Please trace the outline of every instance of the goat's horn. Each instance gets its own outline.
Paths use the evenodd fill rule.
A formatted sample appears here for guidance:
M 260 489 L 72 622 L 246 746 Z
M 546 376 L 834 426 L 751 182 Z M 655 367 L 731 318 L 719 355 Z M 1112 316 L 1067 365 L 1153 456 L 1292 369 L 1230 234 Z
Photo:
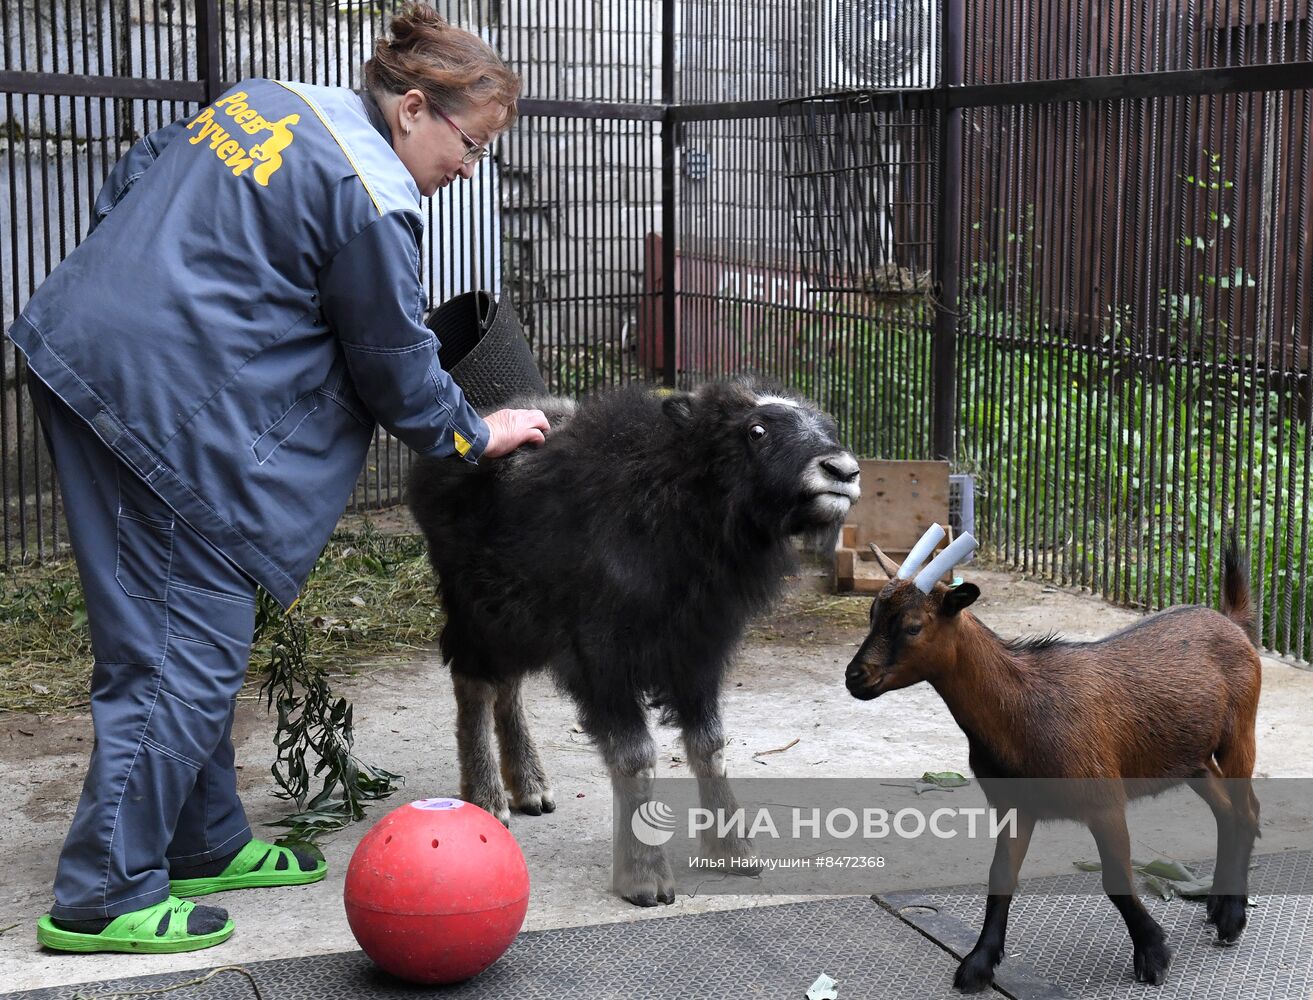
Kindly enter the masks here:
M 978 548 L 978 543 L 970 533 L 962 533 L 948 547 L 931 561 L 915 578 L 914 585 L 924 593 L 929 594 L 937 580 L 969 554 Z
M 936 523 L 931 525 L 911 550 L 898 571 L 897 579 L 908 579 L 912 577 L 929 556 L 935 547 L 944 537 L 946 533 L 943 527 Z
M 887 576 L 892 578 L 896 573 L 898 568 L 890 558 L 873 542 L 869 542 L 868 546 L 881 568 Z

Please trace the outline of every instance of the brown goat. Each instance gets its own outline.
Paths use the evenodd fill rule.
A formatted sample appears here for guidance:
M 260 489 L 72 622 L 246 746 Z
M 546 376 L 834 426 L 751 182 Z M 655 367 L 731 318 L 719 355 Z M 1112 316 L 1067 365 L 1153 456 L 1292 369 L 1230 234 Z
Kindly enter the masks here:
M 1186 782 L 1209 804 L 1218 828 L 1217 863 L 1206 915 L 1222 944 L 1236 943 L 1246 923 L 1247 872 L 1260 812 L 1249 781 L 1255 760 L 1255 719 L 1262 675 L 1246 573 L 1232 542 L 1224 555 L 1222 613 L 1201 606 L 1171 608 L 1096 642 L 1069 642 L 1050 636 L 1006 642 L 964 609 L 980 596 L 975 584 L 926 584 L 927 594 L 907 579 L 892 579 L 895 569 L 877 552 L 892 580 L 871 604 L 869 634 L 845 672 L 848 691 L 863 701 L 926 680 L 937 690 L 968 739 L 970 765 L 994 810 L 1017 810 L 1013 836 L 999 836 L 991 869 L 985 918 L 979 941 L 958 967 L 954 986 L 967 993 L 986 989 L 1003 954 L 1009 905 L 1034 826 L 1038 820 L 1073 819 L 1088 825 L 1100 852 L 1103 888 L 1122 915 L 1133 942 L 1136 980 L 1156 984 L 1164 983 L 1172 956 L 1163 931 L 1134 893 L 1125 801 Z

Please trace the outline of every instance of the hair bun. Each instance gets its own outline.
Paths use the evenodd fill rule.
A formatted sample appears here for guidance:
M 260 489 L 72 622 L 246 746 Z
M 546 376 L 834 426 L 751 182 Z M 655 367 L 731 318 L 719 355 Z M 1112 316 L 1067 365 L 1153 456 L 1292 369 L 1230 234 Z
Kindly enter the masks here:
M 430 4 L 412 0 L 402 7 L 393 17 L 390 23 L 390 32 L 393 38 L 393 44 L 402 44 L 404 39 L 418 31 L 428 30 L 440 32 L 451 27 L 450 23 L 437 12 Z

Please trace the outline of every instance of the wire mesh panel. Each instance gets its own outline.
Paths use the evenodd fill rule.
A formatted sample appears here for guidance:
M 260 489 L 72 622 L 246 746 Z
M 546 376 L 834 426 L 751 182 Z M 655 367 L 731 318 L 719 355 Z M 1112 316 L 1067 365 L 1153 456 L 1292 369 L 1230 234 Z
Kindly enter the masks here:
M 827 334 L 810 356 L 813 366 L 829 360 L 845 374 L 818 398 L 852 428 L 851 442 L 861 453 L 891 458 L 921 458 L 930 456 L 930 346 L 935 307 L 933 279 L 935 218 L 934 148 L 936 120 L 931 113 L 877 110 L 871 93 L 861 92 L 780 103 L 784 176 L 800 272 L 810 292 L 811 322 Z
M 1303 59 L 1300 38 L 1307 32 L 1310 15 L 1308 0 L 1160 0 L 1154 3 L 1125 4 L 1114 0 L 1081 0 L 1060 4 L 1018 4 L 1009 0 L 966 0 L 966 83 L 995 83 L 1070 79 L 1120 74 L 1279 64 Z
M 1307 568 L 1310 453 L 1309 190 L 1309 92 L 1303 91 L 971 110 L 966 174 L 970 190 L 960 363 L 959 458 L 978 475 L 985 532 L 1009 563 L 1140 606 L 1217 601 L 1224 536 L 1234 527 L 1250 560 L 1264 644 L 1308 659 L 1311 639 Z
M 928 452 L 929 307 L 924 294 L 845 295 L 813 285 L 796 248 L 790 212 L 786 162 L 791 142 L 777 117 L 750 120 L 689 123 L 683 130 L 677 269 L 679 290 L 676 319 L 677 371 L 681 386 L 712 378 L 750 371 L 802 392 L 836 417 L 842 438 L 861 453 L 923 458 Z
M 934 114 L 923 112 L 894 112 L 877 110 L 871 93 L 858 93 L 781 102 L 781 120 L 785 131 L 786 177 L 803 271 L 814 291 L 858 292 L 870 296 L 911 297 L 928 295 L 932 289 L 934 214 Z
M 639 362 L 641 319 L 649 297 L 643 283 L 648 235 L 659 229 L 660 179 L 659 124 L 649 121 L 537 116 L 522 118 L 502 144 L 506 191 L 501 208 L 505 289 L 520 311 L 521 322 L 551 391 L 572 396 L 602 386 L 654 378 Z

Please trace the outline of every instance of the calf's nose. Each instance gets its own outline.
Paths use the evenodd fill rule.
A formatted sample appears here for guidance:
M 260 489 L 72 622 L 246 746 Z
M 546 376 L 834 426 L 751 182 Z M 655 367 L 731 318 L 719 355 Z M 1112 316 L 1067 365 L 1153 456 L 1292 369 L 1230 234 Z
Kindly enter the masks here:
M 857 459 L 847 453 L 843 453 L 823 459 L 820 464 L 822 469 L 835 480 L 847 483 L 857 481 L 860 469 Z

